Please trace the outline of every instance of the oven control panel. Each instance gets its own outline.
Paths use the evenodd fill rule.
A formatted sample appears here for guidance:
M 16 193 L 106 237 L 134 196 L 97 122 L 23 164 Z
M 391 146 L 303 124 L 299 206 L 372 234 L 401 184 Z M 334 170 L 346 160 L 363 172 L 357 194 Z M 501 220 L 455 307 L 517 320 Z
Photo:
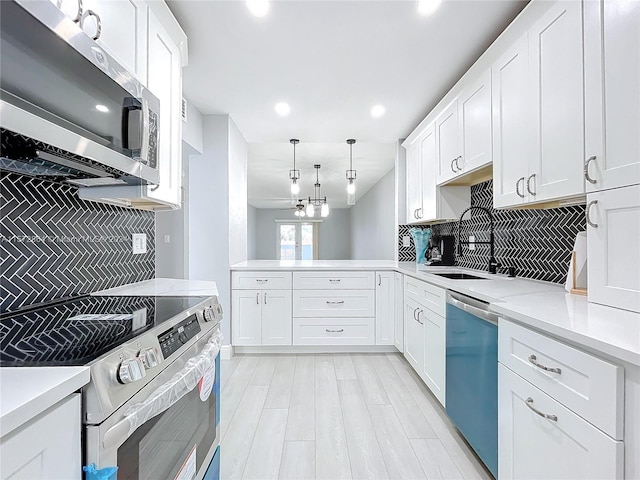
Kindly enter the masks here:
M 158 339 L 164 360 L 166 359 L 175 352 L 192 338 L 196 336 L 201 330 L 201 328 L 196 315 L 194 314 L 168 330 L 159 335 Z

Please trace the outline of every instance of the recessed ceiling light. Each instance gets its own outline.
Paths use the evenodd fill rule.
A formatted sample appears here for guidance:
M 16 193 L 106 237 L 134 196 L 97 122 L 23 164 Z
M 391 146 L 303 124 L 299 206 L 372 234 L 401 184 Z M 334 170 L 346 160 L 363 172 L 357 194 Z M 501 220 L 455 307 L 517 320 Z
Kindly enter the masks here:
M 288 103 L 284 102 L 280 102 L 275 105 L 275 110 L 277 114 L 284 117 L 284 116 L 288 116 L 290 112 L 290 107 Z
M 100 112 L 105 113 L 109 112 L 109 109 L 105 105 L 99 104 L 95 106 L 96 110 L 97 110 Z
M 417 11 L 419 15 L 425 16 L 433 14 L 439 7 L 441 3 L 441 0 L 417 0 Z
M 384 106 L 379 104 L 378 105 L 374 105 L 371 109 L 370 113 L 373 118 L 379 118 L 383 116 L 385 114 L 386 110 Z
M 267 15 L 269 11 L 270 7 L 269 0 L 246 0 L 246 4 L 251 14 L 257 17 L 263 17 Z

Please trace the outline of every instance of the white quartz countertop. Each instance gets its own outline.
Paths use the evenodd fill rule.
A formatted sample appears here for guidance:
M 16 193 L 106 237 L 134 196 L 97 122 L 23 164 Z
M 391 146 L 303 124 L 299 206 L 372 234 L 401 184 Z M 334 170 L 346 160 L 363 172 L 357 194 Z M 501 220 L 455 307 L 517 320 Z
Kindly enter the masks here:
M 218 296 L 218 291 L 216 282 L 212 281 L 192 280 L 161 278 L 153 279 L 125 285 L 97 292 L 92 294 L 98 296 Z
M 1 367 L 0 372 L 0 435 L 4 436 L 27 422 L 88 383 L 90 379 L 90 367 Z
M 453 267 L 427 267 L 410 262 L 378 261 L 374 260 L 291 261 L 253 260 L 232 265 L 231 270 L 333 270 L 337 271 L 360 270 L 393 270 L 444 288 L 474 297 L 489 302 L 493 311 L 515 321 L 579 346 L 640 366 L 640 314 L 587 302 L 586 296 L 568 294 L 562 285 L 516 277 L 511 279 L 505 275 L 491 275 L 486 272 Z M 444 272 L 465 272 L 486 278 L 482 280 L 455 280 L 435 275 Z

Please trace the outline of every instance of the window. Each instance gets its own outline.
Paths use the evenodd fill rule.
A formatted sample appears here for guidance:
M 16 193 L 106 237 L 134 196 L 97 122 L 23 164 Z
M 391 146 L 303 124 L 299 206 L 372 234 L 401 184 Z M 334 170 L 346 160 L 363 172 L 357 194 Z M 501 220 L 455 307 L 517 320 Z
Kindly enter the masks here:
M 317 259 L 317 228 L 318 223 L 293 222 L 289 223 L 277 223 L 277 259 L 282 260 L 312 260 Z

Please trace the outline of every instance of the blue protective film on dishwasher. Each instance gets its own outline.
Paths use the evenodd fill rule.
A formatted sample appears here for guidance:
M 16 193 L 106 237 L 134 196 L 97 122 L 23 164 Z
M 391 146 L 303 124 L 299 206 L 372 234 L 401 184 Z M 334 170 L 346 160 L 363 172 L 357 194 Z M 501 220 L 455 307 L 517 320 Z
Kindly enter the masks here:
M 86 473 L 85 480 L 116 480 L 118 467 L 108 467 L 100 469 L 95 468 L 97 467 L 93 463 L 89 465 L 82 467 L 84 472 Z

